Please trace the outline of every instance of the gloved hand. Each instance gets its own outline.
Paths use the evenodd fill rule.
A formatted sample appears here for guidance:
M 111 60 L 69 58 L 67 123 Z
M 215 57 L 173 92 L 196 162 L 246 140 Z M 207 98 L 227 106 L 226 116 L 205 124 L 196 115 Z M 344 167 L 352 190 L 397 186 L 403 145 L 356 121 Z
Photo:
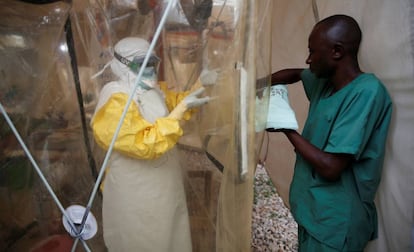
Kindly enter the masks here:
M 287 88 L 283 85 L 274 85 L 271 87 L 270 94 L 269 105 L 267 121 L 266 128 L 267 131 L 281 131 L 281 129 L 298 130 L 298 124 L 296 118 L 295 113 L 290 106 L 288 98 L 288 93 Z
M 212 99 L 208 96 L 204 97 L 197 97 L 200 95 L 205 91 L 205 88 L 201 87 L 187 95 L 171 112 L 168 116 L 168 118 L 173 118 L 178 120 L 182 119 L 184 114 L 188 109 L 200 106 L 206 104 Z
M 218 80 L 219 72 L 217 69 L 212 70 L 204 69 L 203 69 L 200 74 L 198 79 L 196 81 L 191 87 L 189 91 L 191 92 L 196 90 L 202 87 L 211 86 L 216 84 Z
M 211 85 L 215 85 L 218 79 L 218 76 L 219 74 L 217 69 L 210 70 L 206 69 L 203 69 L 200 74 L 200 80 L 202 85 L 205 86 Z

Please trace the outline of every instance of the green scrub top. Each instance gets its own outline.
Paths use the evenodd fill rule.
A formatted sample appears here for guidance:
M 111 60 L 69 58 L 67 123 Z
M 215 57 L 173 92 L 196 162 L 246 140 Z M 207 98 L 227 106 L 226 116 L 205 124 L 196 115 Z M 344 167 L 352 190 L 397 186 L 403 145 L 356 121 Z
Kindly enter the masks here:
M 290 200 L 291 210 L 298 224 L 306 229 L 308 233 L 321 242 L 337 249 L 342 249 L 346 240 L 348 248 L 352 250 L 362 250 L 368 241 L 376 237 L 377 233 L 377 216 L 374 201 L 375 194 L 380 181 L 385 149 L 385 144 L 392 111 L 392 104 L 390 96 L 381 81 L 372 74 L 363 73 L 343 88 L 331 95 L 332 87 L 328 85 L 326 80 L 318 78 L 307 69 L 301 74 L 305 92 L 310 102 L 308 117 L 301 135 L 324 152 L 353 154 L 354 160 L 350 166 L 343 172 L 339 180 L 334 182 L 328 181 L 317 174 L 311 165 L 297 154 L 293 180 L 290 189 Z

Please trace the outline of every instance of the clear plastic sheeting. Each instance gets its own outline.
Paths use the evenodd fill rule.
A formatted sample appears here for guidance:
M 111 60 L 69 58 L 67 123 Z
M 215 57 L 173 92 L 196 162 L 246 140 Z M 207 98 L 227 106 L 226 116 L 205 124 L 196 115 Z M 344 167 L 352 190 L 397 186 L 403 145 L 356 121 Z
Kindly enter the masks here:
M 74 204 L 84 204 L 87 200 L 95 180 L 96 172 L 90 158 L 84 131 L 82 126 L 81 113 L 71 63 L 65 30 L 70 10 L 70 5 L 60 2 L 36 5 L 17 1 L 0 1 L 0 40 L 1 90 L 0 101 L 10 119 L 59 200 L 64 207 Z M 25 251 L 41 247 L 47 242 L 53 241 L 71 248 L 71 239 L 62 225 L 62 213 L 42 182 L 3 116 L 0 120 L 1 137 L 0 176 L 1 180 L 0 221 L 1 230 L 0 251 Z M 99 198 L 91 210 L 99 220 L 100 214 Z M 94 239 L 90 246 L 96 248 L 103 248 L 101 240 Z
M 106 251 L 102 230 L 102 193 L 97 189 L 104 180 L 104 166 L 108 153 L 96 144 L 91 132 L 90 121 L 97 105 L 99 94 L 105 84 L 115 79 L 107 63 L 113 58 L 113 46 L 123 38 L 135 35 L 155 43 L 155 51 L 161 59 L 158 79 L 167 83 L 170 90 L 188 91 L 205 71 L 216 73 L 214 81 L 206 86 L 206 95 L 215 98 L 208 104 L 199 108 L 190 120 L 183 123 L 184 134 L 177 145 L 178 153 L 185 176 L 184 184 L 189 215 L 193 251 L 249 251 L 251 244 L 251 218 L 253 198 L 253 179 L 259 151 L 264 134 L 255 128 L 255 102 L 257 97 L 266 102 L 267 98 L 261 90 L 270 84 L 270 20 L 271 0 L 261 1 L 246 0 L 242 1 L 181 0 L 174 3 L 164 24 L 163 15 L 169 0 L 77 0 L 72 2 L 32 3 L 21 1 L 0 1 L 0 62 L 2 75 L 0 101 L 5 110 L 5 118 L 9 117 L 34 159 L 33 165 L 5 119 L 0 118 L 1 150 L 0 159 L 0 250 L 9 251 Z M 70 235 L 62 224 L 63 213 L 60 204 L 65 209 L 72 206 L 86 207 L 97 221 L 98 231 L 93 237 L 83 240 L 81 234 Z M 48 191 L 41 175 L 46 179 L 57 198 Z M 256 74 L 263 79 L 256 87 Z M 162 30 L 159 38 L 157 28 Z M 35 170 L 38 165 L 41 174 Z

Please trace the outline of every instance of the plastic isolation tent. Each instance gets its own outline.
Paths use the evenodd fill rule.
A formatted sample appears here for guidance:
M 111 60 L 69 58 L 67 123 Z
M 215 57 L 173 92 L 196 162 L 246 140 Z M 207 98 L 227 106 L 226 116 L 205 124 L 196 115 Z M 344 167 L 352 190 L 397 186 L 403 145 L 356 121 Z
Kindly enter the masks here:
M 103 151 L 94 142 L 89 124 L 100 90 L 112 77 L 109 68 L 95 79 L 90 78 L 102 69 L 111 58 L 113 45 L 125 36 L 141 36 L 149 40 L 162 60 L 160 78 L 167 81 L 171 89 L 181 91 L 189 89 L 203 68 L 219 69 L 217 83 L 207 89 L 207 94 L 218 98 L 198 111 L 197 115 L 183 125 L 185 134 L 178 144 L 183 169 L 186 176 L 185 183 L 194 251 L 250 251 L 254 169 L 259 159 L 266 157 L 266 167 L 286 205 L 295 153 L 283 135 L 256 132 L 255 124 L 260 116 L 254 112 L 256 95 L 267 102 L 261 91 L 269 82 L 256 86 L 256 79 L 268 77 L 271 72 L 286 67 L 304 67 L 307 54 L 307 37 L 316 21 L 332 14 L 341 13 L 352 15 L 360 24 L 364 34 L 360 55 L 361 66 L 364 71 L 376 73 L 385 83 L 393 98 L 394 110 L 382 180 L 377 197 L 380 230 L 378 239 L 372 242 L 366 250 L 380 252 L 413 251 L 414 190 L 413 186 L 414 140 L 414 66 L 414 3 L 410 0 L 259 0 L 231 0 L 195 1 L 183 0 L 176 2 L 150 0 L 0 1 L 0 106 L 2 115 L 0 124 L 0 251 L 83 251 L 105 251 L 102 233 L 102 196 L 99 189 L 110 152 Z M 300 127 L 304 125 L 308 103 L 299 84 L 289 87 L 289 99 L 297 114 Z M 86 211 L 74 216 L 67 208 L 80 205 Z

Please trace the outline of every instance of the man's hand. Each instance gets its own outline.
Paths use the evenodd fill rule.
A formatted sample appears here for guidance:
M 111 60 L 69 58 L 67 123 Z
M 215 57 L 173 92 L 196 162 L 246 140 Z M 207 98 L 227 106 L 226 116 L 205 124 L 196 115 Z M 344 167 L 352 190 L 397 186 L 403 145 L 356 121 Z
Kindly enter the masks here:
M 281 128 L 277 129 L 273 128 L 267 128 L 266 131 L 271 132 L 281 132 L 283 133 L 291 131 L 295 131 L 296 130 Z

